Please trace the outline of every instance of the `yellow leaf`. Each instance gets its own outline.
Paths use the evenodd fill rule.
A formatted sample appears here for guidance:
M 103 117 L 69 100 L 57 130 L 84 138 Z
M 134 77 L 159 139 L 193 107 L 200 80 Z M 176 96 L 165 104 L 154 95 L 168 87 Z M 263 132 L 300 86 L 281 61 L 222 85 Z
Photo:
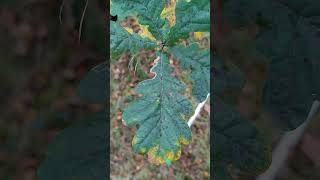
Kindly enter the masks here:
M 178 150 L 176 154 L 172 151 L 168 151 L 164 153 L 164 156 L 158 155 L 157 152 L 159 149 L 159 145 L 157 145 L 152 147 L 151 147 L 148 152 L 148 159 L 152 164 L 159 165 L 164 164 L 167 160 L 171 161 L 175 161 L 179 159 L 181 155 L 181 149 Z
M 181 136 L 179 139 L 179 142 L 184 145 L 186 145 L 190 143 L 190 141 Z
M 151 148 L 150 149 L 148 153 L 148 158 L 149 162 L 153 163 L 151 164 L 159 165 L 165 163 L 165 160 L 162 158 L 156 155 L 156 153 L 159 147 L 157 146 L 155 146 Z
M 155 37 L 150 33 L 148 29 L 148 25 L 145 25 L 137 24 L 139 27 L 139 32 L 135 34 L 137 34 L 143 38 L 147 38 L 153 41 L 156 41 Z M 131 34 L 135 33 L 132 28 L 128 27 L 124 27 L 124 29 Z
M 194 38 L 197 40 L 202 40 L 204 36 L 204 33 L 202 32 L 194 32 Z
M 166 6 L 161 13 L 161 18 L 166 19 L 168 20 L 170 27 L 174 26 L 176 22 L 176 18 L 175 14 L 176 4 L 178 0 L 170 0 L 168 4 Z
M 138 34 L 142 37 L 145 38 L 147 38 L 153 41 L 157 41 L 156 40 L 153 35 L 149 32 L 148 27 L 148 25 L 140 25 L 139 23 L 140 29 L 140 30 Z

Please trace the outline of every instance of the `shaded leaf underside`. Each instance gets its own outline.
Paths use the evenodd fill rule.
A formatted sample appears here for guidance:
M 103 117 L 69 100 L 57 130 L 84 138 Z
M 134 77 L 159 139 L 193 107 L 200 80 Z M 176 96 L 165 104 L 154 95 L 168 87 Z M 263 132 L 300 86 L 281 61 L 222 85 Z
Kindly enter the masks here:
M 213 70 L 214 82 L 213 91 L 216 95 L 217 92 L 218 94 L 233 89 L 237 89 L 239 90 L 243 88 L 246 80 L 246 78 L 244 74 L 236 65 L 232 64 L 227 65 L 222 59 L 214 56 L 213 59 Z
M 45 160 L 41 164 L 38 170 L 38 180 L 71 180 L 73 179 L 80 180 L 105 179 L 107 175 L 106 171 L 107 157 L 107 129 L 106 112 L 102 112 L 83 120 L 72 127 L 66 129 L 59 133 L 47 149 L 49 149 Z
M 94 103 L 105 104 L 107 101 L 107 77 L 109 73 L 107 69 L 107 64 L 103 63 L 90 70 L 89 72 L 84 79 L 81 80 L 79 85 L 77 88 L 76 92 L 78 96 L 83 99 L 90 103 Z
M 320 53 L 319 49 L 320 39 L 320 22 L 319 18 L 320 12 L 320 1 L 308 0 L 230 0 L 224 4 L 224 14 L 235 26 L 245 26 L 251 24 L 256 24 L 260 26 L 261 30 L 255 41 L 255 51 L 268 58 L 270 61 L 266 86 L 264 92 L 264 104 L 269 113 L 270 112 L 281 129 L 286 130 L 292 130 L 300 126 L 306 119 L 311 106 L 315 99 L 319 99 L 320 89 L 319 81 L 320 73 L 319 69 L 320 65 Z
M 256 175 L 260 173 L 264 170 L 269 166 L 271 160 L 269 152 L 269 147 L 266 145 L 256 129 L 252 124 L 241 116 L 237 111 L 233 110 L 233 108 L 221 101 L 218 97 L 214 96 L 213 99 L 213 117 L 214 119 L 212 128 L 214 129 L 213 134 L 214 141 L 213 145 L 214 149 L 214 161 L 217 164 L 226 166 L 231 164 L 232 165 L 243 173 L 252 174 Z

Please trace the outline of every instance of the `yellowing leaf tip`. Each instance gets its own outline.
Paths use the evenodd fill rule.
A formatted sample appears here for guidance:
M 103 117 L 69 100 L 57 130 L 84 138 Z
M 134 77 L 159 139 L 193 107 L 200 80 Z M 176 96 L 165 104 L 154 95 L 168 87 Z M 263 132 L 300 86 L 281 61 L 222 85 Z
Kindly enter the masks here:
M 162 19 L 167 19 L 170 27 L 174 26 L 176 22 L 176 17 L 175 12 L 177 0 L 170 0 L 170 1 L 167 5 L 162 11 L 160 15 Z
M 191 142 L 183 137 L 180 137 L 179 140 L 180 143 L 184 145 L 186 145 L 190 143 Z

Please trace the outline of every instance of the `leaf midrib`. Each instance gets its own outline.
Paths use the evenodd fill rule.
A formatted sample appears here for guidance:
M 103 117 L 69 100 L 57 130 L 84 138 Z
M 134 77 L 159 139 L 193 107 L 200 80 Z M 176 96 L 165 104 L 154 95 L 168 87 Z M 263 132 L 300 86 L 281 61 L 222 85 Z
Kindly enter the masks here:
M 163 61 L 162 57 L 163 55 L 163 51 L 160 52 L 160 57 L 159 61 L 160 65 L 160 85 L 161 89 L 160 94 L 160 134 L 159 147 L 157 151 L 158 154 L 161 148 L 161 139 L 163 134 L 162 123 L 164 117 L 163 114 Z

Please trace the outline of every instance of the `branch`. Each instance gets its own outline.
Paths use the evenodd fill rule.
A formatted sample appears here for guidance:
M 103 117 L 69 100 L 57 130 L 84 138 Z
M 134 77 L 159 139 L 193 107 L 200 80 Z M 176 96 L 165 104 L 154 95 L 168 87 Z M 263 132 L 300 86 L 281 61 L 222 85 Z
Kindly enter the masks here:
M 259 176 L 256 180 L 272 180 L 276 178 L 277 173 L 280 168 L 282 168 L 288 157 L 290 151 L 294 148 L 301 138 L 305 131 L 305 130 L 315 115 L 317 113 L 320 106 L 320 102 L 316 100 L 317 101 L 314 101 L 306 121 L 299 127 L 296 129 L 292 131 L 286 133 L 281 139 L 279 143 L 274 150 L 272 156 L 272 162 L 268 170 Z

